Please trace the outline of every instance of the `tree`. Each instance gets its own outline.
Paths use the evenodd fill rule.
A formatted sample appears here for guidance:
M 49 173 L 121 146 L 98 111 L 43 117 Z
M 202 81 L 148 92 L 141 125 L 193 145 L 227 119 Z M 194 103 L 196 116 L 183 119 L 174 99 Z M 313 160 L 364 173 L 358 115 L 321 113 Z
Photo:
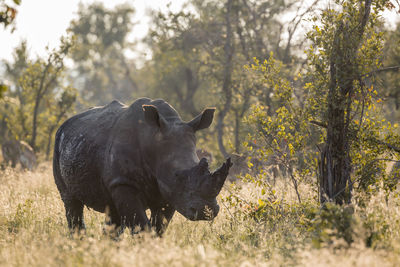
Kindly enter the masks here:
M 72 42 L 68 39 L 61 39 L 61 44 L 59 50 L 51 52 L 46 61 L 39 59 L 35 62 L 29 64 L 26 70 L 22 75 L 19 81 L 25 98 L 32 103 L 32 125 L 29 144 L 35 151 L 37 148 L 36 143 L 38 127 L 38 118 L 40 111 L 41 105 L 45 98 L 52 94 L 55 87 L 57 88 L 60 77 L 64 70 L 64 60 L 72 46 Z
M 243 72 L 243 66 L 251 61 L 254 56 L 266 57 L 271 50 L 294 68 L 296 59 L 291 55 L 292 48 L 302 46 L 302 42 L 296 43 L 293 37 L 303 16 L 309 12 L 311 8 L 305 8 L 303 3 L 299 5 L 297 1 L 240 1 L 236 0 L 228 1 L 198 1 L 194 0 L 190 2 L 195 11 L 191 12 L 182 12 L 154 13 L 150 44 L 153 52 L 153 59 L 152 64 L 155 78 L 154 91 L 167 97 L 170 102 L 190 113 L 196 113 L 198 108 L 206 105 L 216 105 L 218 109 L 216 128 L 217 141 L 219 149 L 224 156 L 228 156 L 231 149 L 227 149 L 229 137 L 233 136 L 234 142 L 233 150 L 239 153 L 243 138 L 247 133 L 241 126 L 242 120 L 253 102 L 270 102 L 271 88 L 266 88 L 254 81 L 252 72 Z M 279 20 L 285 12 L 297 11 L 295 18 L 287 23 Z M 290 38 L 284 42 L 284 36 L 288 34 Z M 198 98 L 203 99 L 199 104 Z M 194 102 L 194 96 L 198 96 Z M 275 44 L 276 39 L 280 40 Z
M 55 104 L 51 103 L 47 103 L 49 108 L 47 114 L 46 112 L 46 117 L 48 122 L 47 137 L 48 140 L 46 148 L 46 160 L 48 160 L 50 155 L 50 151 L 52 146 L 54 133 L 55 129 L 59 126 L 61 121 L 63 121 L 73 108 L 77 98 L 77 90 L 72 87 L 64 87 L 61 92 L 61 96 L 57 100 Z M 55 102 L 52 98 L 50 102 Z
M 273 87 L 273 98 L 279 106 L 270 116 L 266 111 L 268 107 L 260 106 L 254 108 L 247 121 L 256 128 L 255 134 L 250 136 L 248 143 L 249 149 L 255 150 L 256 156 L 262 159 L 274 153 L 278 160 L 286 165 L 293 163 L 294 171 L 291 175 L 295 190 L 298 182 L 315 172 L 318 177 L 320 202 L 332 201 L 341 204 L 350 203 L 354 186 L 364 193 L 372 190 L 371 185 L 382 186 L 386 190 L 392 190 L 395 186 L 396 182 L 387 178 L 385 171 L 387 162 L 400 153 L 398 129 L 396 125 L 392 125 L 383 118 L 379 104 L 384 91 L 380 88 L 374 76 L 382 70 L 382 55 L 384 34 L 381 30 L 380 13 L 387 7 L 388 1 L 336 1 L 336 6 L 331 6 L 323 11 L 320 17 L 314 19 L 314 29 L 307 34 L 312 43 L 308 51 L 308 67 L 306 72 L 293 77 L 305 83 L 298 89 L 280 74 L 281 64 L 272 58 L 263 62 L 257 61 L 250 67 L 261 74 L 264 85 Z M 295 90 L 304 92 L 305 98 L 295 99 Z
M 328 9 L 323 12 L 321 20 L 321 29 L 317 26 L 309 36 L 313 43 L 313 48 L 309 51 L 312 65 L 315 69 L 315 74 L 311 76 L 317 90 L 322 91 L 321 99 L 325 105 L 322 109 L 322 120 L 326 128 L 326 137 L 321 152 L 319 168 L 321 202 L 334 201 L 339 204 L 349 203 L 351 199 L 351 193 L 354 182 L 351 178 L 353 168 L 352 147 L 360 145 L 360 139 L 366 142 L 372 142 L 364 139 L 366 124 L 362 130 L 361 125 L 365 119 L 364 109 L 368 102 L 373 101 L 372 89 L 368 90 L 367 84 L 371 82 L 367 80 L 366 74 L 381 66 L 382 39 L 383 35 L 379 30 L 379 13 L 383 11 L 388 1 L 377 1 L 367 0 L 362 2 L 356 1 L 347 1 L 340 4 L 340 10 Z M 376 135 L 370 132 L 370 137 Z
M 6 3 L 5 0 L 0 0 L 0 24 L 3 24 L 5 28 L 14 22 L 14 21 L 16 17 L 17 11 L 16 7 L 14 7 Z M 6 91 L 7 91 L 8 87 L 3 81 L 0 81 L 0 99 L 1 99 Z M 13 0 L 14 5 L 20 5 L 21 0 Z
M 208 94 L 204 92 L 211 87 L 207 78 L 208 74 L 203 73 L 208 69 L 207 65 L 209 61 L 203 47 L 209 40 L 212 33 L 207 27 L 194 13 L 182 11 L 176 13 L 169 11 L 168 13 L 158 12 L 153 14 L 153 22 L 149 36 L 146 40 L 152 51 L 153 57 L 147 67 L 153 73 L 150 81 L 151 93 L 156 97 L 164 97 L 171 103 L 184 111 L 183 114 L 189 117 L 194 116 L 199 113 L 199 110 L 206 105 L 213 105 L 213 98 Z
M 1 111 L 2 121 L 2 126 L 7 134 L 3 139 L 29 140 L 31 147 L 35 149 L 35 152 L 46 151 L 48 156 L 50 150 L 52 137 L 55 129 L 71 110 L 72 106 L 75 101 L 76 95 L 75 89 L 68 85 L 65 79 L 65 71 L 64 60 L 73 45 L 72 39 L 62 38 L 60 47 L 51 51 L 46 59 L 38 58 L 33 60 L 29 58 L 26 42 L 23 42 L 15 49 L 13 62 L 5 62 L 6 68 L 6 75 L 10 84 L 10 90 L 6 92 L 5 104 Z
M 383 52 L 384 54 L 382 69 L 378 74 L 379 81 L 384 92 L 385 103 L 387 106 L 386 110 L 388 118 L 393 122 L 398 121 L 400 114 L 399 115 L 400 105 L 400 92 L 398 89 L 400 86 L 400 23 L 398 23 L 395 29 L 388 32 Z
M 293 37 L 297 30 L 299 23 L 302 19 L 318 1 L 315 1 L 305 9 L 304 3 L 293 1 L 284 2 L 280 1 L 227 1 L 225 5 L 220 9 L 219 14 L 211 17 L 220 18 L 219 22 L 214 19 L 214 24 L 222 25 L 218 32 L 218 40 L 213 47 L 209 47 L 207 51 L 213 60 L 213 71 L 220 75 L 216 77 L 220 87 L 217 91 L 221 100 L 217 123 L 217 136 L 219 148 L 224 156 L 228 155 L 224 139 L 227 134 L 233 131 L 235 152 L 240 153 L 240 145 L 245 135 L 241 134 L 241 123 L 252 103 L 260 102 L 270 106 L 268 113 L 274 110 L 270 97 L 272 88 L 263 87 L 256 81 L 252 80 L 252 75 L 243 72 L 243 66 L 250 63 L 253 57 L 258 57 L 262 61 L 272 52 L 277 55 L 279 59 L 287 63 L 286 68 L 296 68 L 296 58 L 291 55 L 292 48 L 296 45 L 302 46 L 302 42 L 295 44 Z M 196 1 L 203 13 L 211 9 L 218 10 L 218 4 L 211 1 L 200 4 L 200 1 Z M 280 21 L 279 16 L 296 10 L 296 16 L 287 23 Z M 287 33 L 289 37 L 286 42 L 282 41 Z M 217 72 L 215 66 L 221 66 L 220 72 Z M 234 127 L 228 127 L 229 123 Z
M 6 68 L 5 72 L 5 76 L 10 86 L 9 90 L 5 94 L 8 98 L 3 100 L 5 102 L 1 114 L 1 136 L 2 142 L 6 139 L 11 137 L 9 136 L 10 118 L 11 114 L 16 110 L 17 114 L 13 114 L 13 116 L 18 116 L 21 128 L 23 132 L 27 135 L 26 122 L 26 117 L 24 113 L 21 113 L 22 109 L 15 110 L 15 107 L 18 103 L 23 106 L 25 101 L 22 93 L 22 89 L 19 83 L 19 79 L 21 75 L 27 68 L 29 59 L 28 58 L 27 44 L 26 41 L 22 41 L 15 49 L 13 55 L 13 62 L 4 62 Z
M 134 9 L 127 4 L 116 6 L 115 9 L 107 9 L 100 3 L 94 3 L 88 6 L 80 5 L 77 19 L 72 20 L 70 25 L 69 30 L 75 37 L 76 41 L 76 45 L 71 54 L 75 67 L 75 74 L 76 86 L 79 90 L 84 101 L 92 105 L 105 104 L 114 99 L 119 99 L 123 100 L 131 98 L 133 93 L 138 90 L 137 85 L 133 77 L 132 71 L 136 67 L 128 61 L 125 54 L 131 45 L 127 40 L 127 36 L 131 31 L 133 26 L 132 17 L 134 13 Z
M 21 1 L 22 0 L 14 0 L 12 1 L 14 5 L 15 6 L 8 4 L 5 0 L 1 0 L 0 3 L 0 24 L 3 24 L 5 28 L 14 22 L 15 18 L 16 18 L 17 12 L 16 6 L 20 5 Z

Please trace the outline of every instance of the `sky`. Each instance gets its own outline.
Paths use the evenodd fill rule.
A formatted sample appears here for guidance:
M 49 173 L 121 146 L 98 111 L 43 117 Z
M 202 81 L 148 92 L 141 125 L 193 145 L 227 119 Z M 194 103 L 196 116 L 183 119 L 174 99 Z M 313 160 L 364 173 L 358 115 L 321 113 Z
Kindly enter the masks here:
M 29 50 L 31 55 L 46 56 L 46 45 L 51 49 L 58 46 L 60 37 L 65 34 L 71 20 L 75 18 L 79 3 L 89 4 L 96 1 L 92 0 L 22 0 L 21 5 L 17 7 L 18 13 L 15 23 L 16 29 L 11 34 L 11 27 L 4 28 L 0 25 L 0 61 L 4 60 L 11 61 L 14 48 L 24 39 L 27 40 Z M 150 19 L 146 14 L 147 10 L 150 8 L 158 10 L 166 10 L 169 3 L 171 10 L 179 10 L 185 0 L 101 0 L 106 7 L 112 7 L 119 4 L 126 3 L 131 3 L 136 11 L 133 21 L 138 23 L 134 28 L 132 36 L 128 36 L 130 40 L 138 40 L 144 37 L 147 32 Z
M 12 53 L 14 49 L 23 39 L 27 39 L 29 51 L 31 55 L 45 57 L 47 54 L 45 49 L 48 45 L 50 49 L 58 47 L 60 37 L 65 34 L 71 20 L 76 17 L 76 13 L 80 2 L 88 4 L 96 1 L 94 0 L 22 0 L 21 4 L 18 8 L 18 12 L 15 25 L 17 29 L 11 34 L 11 26 L 6 29 L 0 25 L 0 61 L 5 60 L 9 61 L 12 60 Z M 149 8 L 160 10 L 167 10 L 167 5 L 170 4 L 170 9 L 176 11 L 180 9 L 185 0 L 101 0 L 106 7 L 110 7 L 127 2 L 132 4 L 136 11 L 133 21 L 138 23 L 134 28 L 131 36 L 129 36 L 130 41 L 139 40 L 144 37 L 147 32 L 150 19 L 146 14 Z M 394 12 L 385 14 L 384 17 L 388 17 L 392 21 L 398 19 L 399 15 Z M 146 53 L 144 46 L 139 46 L 135 48 L 141 53 Z M 12 0 L 6 0 L 7 3 Z

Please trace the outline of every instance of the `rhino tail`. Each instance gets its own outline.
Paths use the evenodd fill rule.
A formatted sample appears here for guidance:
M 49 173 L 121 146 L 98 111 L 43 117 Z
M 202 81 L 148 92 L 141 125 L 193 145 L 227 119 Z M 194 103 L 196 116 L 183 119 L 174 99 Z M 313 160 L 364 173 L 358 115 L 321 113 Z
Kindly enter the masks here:
M 56 184 L 59 191 L 63 193 L 67 191 L 67 187 L 62 177 L 61 173 L 59 159 L 60 161 L 60 153 L 59 149 L 61 140 L 61 135 L 62 125 L 57 132 L 55 138 L 54 150 L 53 155 L 53 173 L 55 181 Z

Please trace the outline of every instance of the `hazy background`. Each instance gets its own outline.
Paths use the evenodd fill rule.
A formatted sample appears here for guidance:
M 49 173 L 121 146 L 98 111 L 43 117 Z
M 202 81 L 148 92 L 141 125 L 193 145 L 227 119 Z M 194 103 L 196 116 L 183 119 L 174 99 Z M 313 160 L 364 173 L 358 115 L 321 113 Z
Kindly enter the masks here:
M 15 22 L 16 26 L 16 30 L 12 33 L 8 30 L 0 29 L 0 59 L 11 60 L 13 48 L 19 44 L 21 40 L 26 39 L 28 43 L 29 50 L 34 55 L 44 56 L 46 46 L 53 48 L 57 46 L 60 38 L 65 32 L 70 22 L 76 15 L 77 8 L 79 3 L 89 4 L 95 2 L 94 0 L 55 0 L 24 0 L 18 8 L 18 14 Z M 138 41 L 145 36 L 149 28 L 150 18 L 146 13 L 151 9 L 165 11 L 168 5 L 172 11 L 178 11 L 186 1 L 184 0 L 176 0 L 172 1 L 168 0 L 148 0 L 150 1 L 142 0 L 129 1 L 123 0 L 105 0 L 100 2 L 109 8 L 124 3 L 131 3 L 135 10 L 135 14 L 133 20 L 136 24 L 132 32 L 129 36 L 129 41 Z M 384 17 L 387 18 L 387 22 L 392 28 L 399 19 L 399 15 L 393 10 L 384 12 Z M 131 57 L 150 53 L 143 45 L 138 45 L 133 53 L 127 55 Z M 307 0 L 306 2 L 312 2 L 312 0 Z
M 21 2 L 15 23 L 16 29 L 12 34 L 10 29 L 4 30 L 4 28 L 0 28 L 0 59 L 12 60 L 12 50 L 19 44 L 21 40 L 27 40 L 29 49 L 32 54 L 41 56 L 45 55 L 45 47 L 54 48 L 59 44 L 60 37 L 65 34 L 70 22 L 76 15 L 79 3 L 88 4 L 95 2 L 94 0 L 34 0 L 26 0 Z M 146 15 L 149 9 L 160 10 L 165 10 L 168 5 L 171 10 L 175 11 L 179 10 L 185 1 L 183 0 L 176 0 L 172 1 L 168 0 L 149 1 L 143 0 L 128 1 L 124 0 L 106 0 L 100 1 L 106 8 L 111 8 L 119 4 L 128 3 L 132 4 L 135 10 L 135 14 L 132 20 L 136 24 L 132 32 L 128 37 L 130 41 L 138 41 L 146 35 L 149 27 L 150 17 Z M 138 46 L 135 53 L 147 52 L 143 46 Z M 131 57 L 135 55 L 130 54 Z

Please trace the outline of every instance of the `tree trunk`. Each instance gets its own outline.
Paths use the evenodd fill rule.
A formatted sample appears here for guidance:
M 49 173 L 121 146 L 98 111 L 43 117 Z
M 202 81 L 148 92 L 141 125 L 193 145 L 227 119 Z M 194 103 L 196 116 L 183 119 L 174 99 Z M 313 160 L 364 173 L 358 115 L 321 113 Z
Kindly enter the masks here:
M 320 192 L 321 202 L 334 201 L 338 204 L 350 203 L 351 197 L 351 181 L 350 177 L 351 169 L 351 159 L 349 153 L 349 133 L 347 127 L 345 127 L 345 107 L 344 98 L 329 97 L 327 137 L 325 146 L 321 154 L 320 165 Z
M 35 102 L 33 117 L 32 131 L 31 142 L 30 140 L 30 145 L 35 152 L 36 150 L 36 145 L 37 127 L 37 119 L 40 102 L 40 94 L 37 94 Z
M 235 137 L 235 152 L 239 154 L 240 152 L 240 135 L 239 137 L 240 131 L 240 120 L 241 120 L 239 112 L 236 109 L 235 111 L 235 129 L 234 133 Z
M 326 142 L 320 158 L 319 167 L 320 199 L 322 203 L 329 201 L 334 201 L 338 204 L 350 203 L 352 191 L 350 145 L 351 140 L 349 127 L 352 102 L 353 86 L 353 82 L 358 78 L 357 53 L 361 43 L 370 12 L 371 4 L 371 0 L 366 0 L 364 13 L 361 19 L 361 23 L 355 35 L 353 29 L 343 23 L 339 23 L 335 34 L 330 57 L 330 80 L 328 96 L 327 123 L 327 133 Z
M 232 35 L 231 18 L 230 18 L 232 10 L 232 0 L 228 0 L 226 4 L 227 9 L 225 18 L 226 26 L 226 36 L 224 48 L 225 60 L 224 64 L 223 77 L 222 91 L 225 96 L 225 102 L 223 108 L 218 115 L 217 125 L 218 145 L 220 150 L 224 157 L 229 157 L 225 147 L 223 142 L 224 130 L 224 120 L 231 106 L 232 98 L 231 80 L 232 70 L 232 64 L 233 52 L 234 50 L 232 40 L 233 36 Z
M 341 24 L 336 31 L 331 55 L 330 70 L 330 80 L 328 96 L 327 125 L 327 136 L 325 145 L 320 157 L 320 198 L 322 203 L 329 201 L 334 201 L 338 204 L 350 203 L 351 193 L 348 186 L 350 183 L 351 159 L 349 153 L 349 134 L 345 117 L 347 100 L 349 99 L 352 85 L 348 81 L 353 81 L 351 66 L 351 62 L 348 62 L 349 73 L 343 75 L 342 71 L 343 63 L 349 60 L 343 57 L 347 54 L 342 45 L 341 39 L 342 39 L 346 30 Z M 348 88 L 340 88 L 344 86 Z M 347 80 L 345 83 L 343 80 Z
M 50 151 L 52 140 L 53 133 L 55 128 L 53 125 L 49 130 L 48 139 L 48 141 L 46 151 L 46 160 L 49 160 L 50 156 Z
M 189 113 L 193 116 L 197 116 L 198 114 L 199 113 L 194 104 L 193 98 L 199 87 L 199 84 L 197 79 L 193 73 L 192 69 L 191 69 L 187 67 L 185 68 L 186 84 L 186 94 L 183 101 L 182 105 L 185 111 Z

